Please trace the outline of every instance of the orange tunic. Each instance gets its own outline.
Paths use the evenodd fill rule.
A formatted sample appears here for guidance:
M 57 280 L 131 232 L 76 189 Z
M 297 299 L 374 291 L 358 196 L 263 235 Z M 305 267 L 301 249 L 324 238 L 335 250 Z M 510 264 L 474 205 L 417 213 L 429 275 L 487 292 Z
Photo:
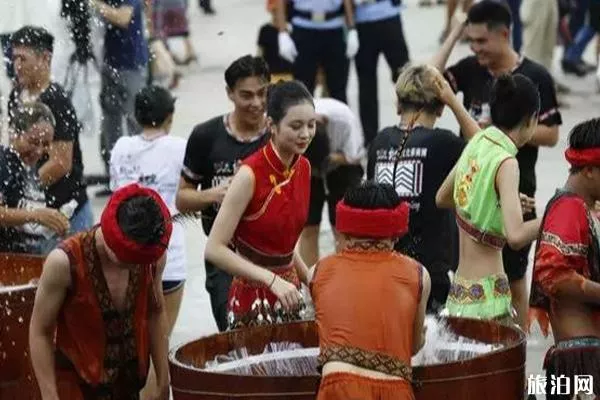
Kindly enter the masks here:
M 325 400 L 348 398 L 404 400 L 414 398 L 410 384 L 411 374 L 410 364 L 413 352 L 413 328 L 422 292 L 422 266 L 412 259 L 394 252 L 384 251 L 344 251 L 319 261 L 311 286 L 311 292 L 315 306 L 320 345 L 320 361 L 322 365 L 332 361 L 339 361 L 380 372 L 405 378 L 391 381 L 367 378 L 345 373 L 327 374 L 322 381 L 318 399 Z
M 149 364 L 149 342 L 148 319 L 150 309 L 157 304 L 153 289 L 154 265 L 145 265 L 130 271 L 124 312 L 120 312 L 115 309 L 100 263 L 96 248 L 93 231 L 78 234 L 64 241 L 59 247 L 68 254 L 71 266 L 72 285 L 66 297 L 58 316 L 56 338 L 56 363 L 59 398 L 72 400 L 87 399 L 117 400 L 138 399 L 139 390 L 145 385 Z

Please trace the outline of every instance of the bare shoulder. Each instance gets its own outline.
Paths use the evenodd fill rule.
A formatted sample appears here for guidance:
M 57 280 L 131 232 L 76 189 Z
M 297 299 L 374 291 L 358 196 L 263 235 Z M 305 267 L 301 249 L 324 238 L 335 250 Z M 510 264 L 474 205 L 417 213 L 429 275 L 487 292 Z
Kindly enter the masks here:
M 246 189 L 253 188 L 255 184 L 255 175 L 254 171 L 251 166 L 244 164 L 240 168 L 234 177 L 232 181 L 232 185 L 238 186 Z
M 503 173 L 518 173 L 519 171 L 518 162 L 516 158 L 514 157 L 509 157 L 502 161 L 498 168 L 498 175 L 499 175 Z
M 56 249 L 48 254 L 44 263 L 42 274 L 39 285 L 50 286 L 56 289 L 62 288 L 67 289 L 71 284 L 71 270 L 70 259 L 64 250 L 60 249 Z

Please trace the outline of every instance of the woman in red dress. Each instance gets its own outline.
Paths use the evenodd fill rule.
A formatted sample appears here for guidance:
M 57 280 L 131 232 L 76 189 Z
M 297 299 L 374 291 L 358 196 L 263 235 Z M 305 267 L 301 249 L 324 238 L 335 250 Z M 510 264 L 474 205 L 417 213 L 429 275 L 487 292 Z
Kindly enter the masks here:
M 300 82 L 280 82 L 270 89 L 267 110 L 271 141 L 244 161 L 231 183 L 222 203 L 206 246 L 206 258 L 235 277 L 229 291 L 228 314 L 229 329 L 261 324 L 276 323 L 301 319 L 303 301 L 299 290 L 301 282 L 307 283 L 308 269 L 295 249 L 298 239 L 307 219 L 308 214 L 310 187 L 310 164 L 303 155 L 314 136 L 316 128 L 316 117 L 312 96 Z

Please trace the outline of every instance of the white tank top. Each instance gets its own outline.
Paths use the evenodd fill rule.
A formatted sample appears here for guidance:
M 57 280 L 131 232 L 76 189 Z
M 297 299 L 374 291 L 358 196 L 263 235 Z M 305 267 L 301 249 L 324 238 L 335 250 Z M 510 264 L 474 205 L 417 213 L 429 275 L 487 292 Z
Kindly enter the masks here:
M 176 213 L 175 201 L 182 168 L 186 145 L 186 139 L 169 135 L 162 136 L 149 140 L 140 135 L 129 137 L 121 137 L 115 145 L 111 153 L 110 170 L 110 189 L 114 190 L 127 184 L 135 182 L 157 191 L 168 206 L 172 214 Z M 167 254 L 167 261 L 162 281 L 177 281 L 186 279 L 186 261 L 184 229 L 180 224 L 174 224 Z

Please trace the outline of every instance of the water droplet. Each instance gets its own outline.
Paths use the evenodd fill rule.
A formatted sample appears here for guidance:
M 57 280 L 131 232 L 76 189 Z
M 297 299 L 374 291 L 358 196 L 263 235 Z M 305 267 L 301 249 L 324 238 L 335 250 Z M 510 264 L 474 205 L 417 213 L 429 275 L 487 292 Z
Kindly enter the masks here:
M 23 321 L 24 321 L 22 317 L 19 317 L 18 320 L 19 323 L 23 323 Z

